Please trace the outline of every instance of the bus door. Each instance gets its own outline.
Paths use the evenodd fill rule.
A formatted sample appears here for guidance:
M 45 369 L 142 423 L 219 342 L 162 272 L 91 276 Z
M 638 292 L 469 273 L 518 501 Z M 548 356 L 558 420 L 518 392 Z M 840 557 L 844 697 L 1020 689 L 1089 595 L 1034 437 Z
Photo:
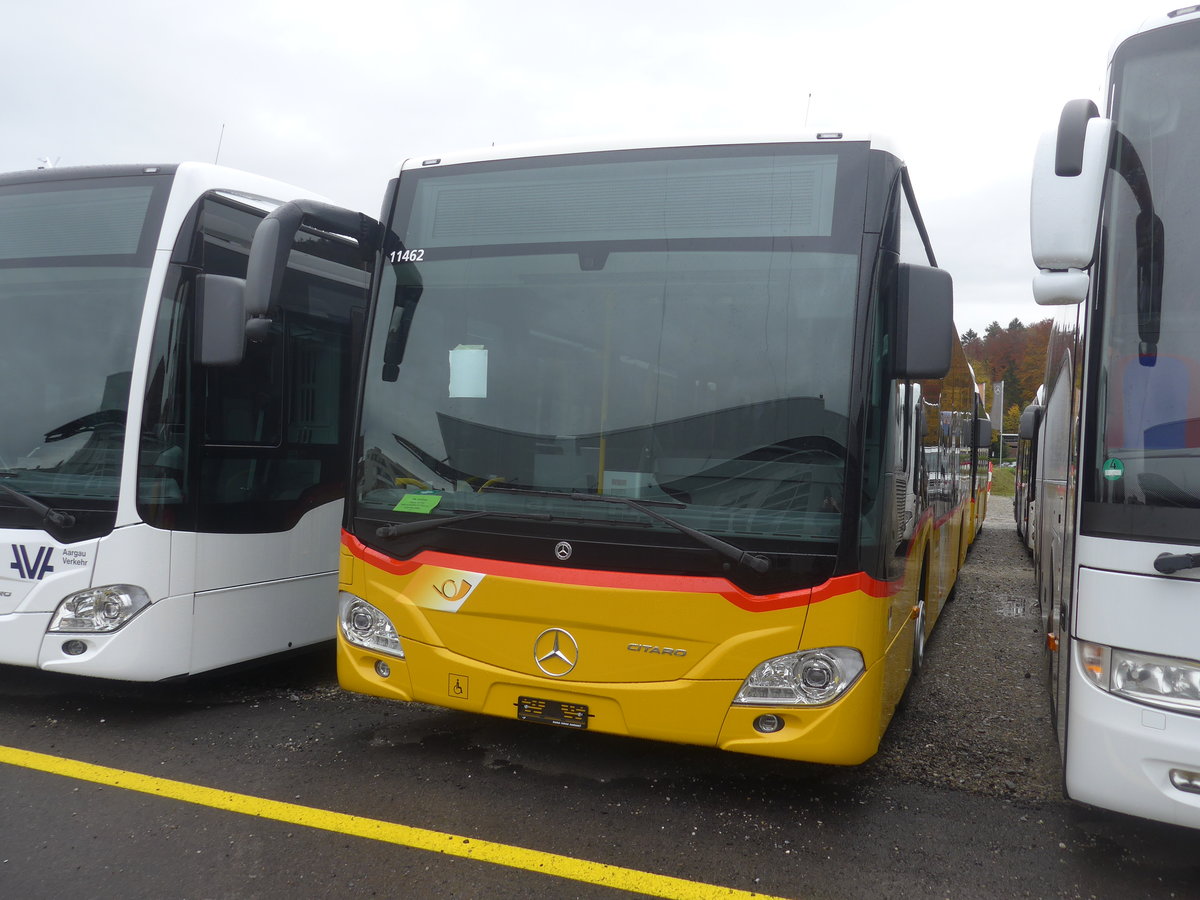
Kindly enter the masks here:
M 142 485 L 153 475 L 169 487 L 139 496 L 139 509 L 146 522 L 172 531 L 171 594 L 193 594 L 194 612 L 191 671 L 228 664 L 332 638 L 336 608 L 337 541 L 348 456 L 346 441 L 353 366 L 351 319 L 360 318 L 365 300 L 365 272 L 333 257 L 342 245 L 302 233 L 305 255 L 294 252 L 266 335 L 248 343 L 239 365 L 205 367 L 193 361 L 194 271 L 243 277 L 249 245 L 262 213 L 211 197 L 201 202 L 197 241 L 185 235 L 191 263 L 202 252 L 202 266 L 181 266 L 170 283 L 160 313 L 148 388 L 141 458 Z

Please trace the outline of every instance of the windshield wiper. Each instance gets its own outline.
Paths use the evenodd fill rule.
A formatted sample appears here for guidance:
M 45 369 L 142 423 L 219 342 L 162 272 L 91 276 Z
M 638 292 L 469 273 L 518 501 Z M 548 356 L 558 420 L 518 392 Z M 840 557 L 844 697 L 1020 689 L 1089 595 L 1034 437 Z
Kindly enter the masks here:
M 74 526 L 76 519 L 72 514 L 56 510 L 44 504 L 27 494 L 0 482 L 0 490 L 17 500 L 21 504 L 41 516 L 43 524 L 48 523 L 59 527 L 68 528 Z M 13 473 L 0 473 L 0 477 L 8 478 L 16 477 Z
M 541 514 L 495 511 L 476 511 L 467 513 L 430 518 L 382 526 L 376 530 L 376 535 L 381 538 L 387 538 L 413 534 L 451 524 L 485 516 L 497 516 L 550 521 L 553 517 L 548 514 Z
M 575 493 L 567 495 L 572 500 L 587 502 L 600 502 L 621 504 L 632 508 L 677 530 L 739 565 L 743 565 L 760 574 L 766 573 L 771 567 L 770 561 L 762 556 L 750 553 L 714 536 L 695 529 L 654 510 L 649 503 L 622 496 Z M 659 505 L 683 508 L 683 504 L 654 502 L 654 505 Z
M 653 505 L 681 509 L 686 508 L 686 504 L 666 501 L 639 501 L 623 496 L 560 492 L 498 486 L 497 493 L 505 493 L 564 498 L 575 501 L 613 503 L 628 506 L 675 529 L 726 558 L 759 574 L 766 573 L 772 567 L 769 559 L 743 550 L 719 538 L 693 528 L 654 510 Z M 496 511 L 476 511 L 467 513 L 382 526 L 375 531 L 378 537 L 385 538 L 412 534 L 483 516 L 503 516 L 548 521 L 553 519 L 553 515 Z
M 48 443 L 65 439 L 86 431 L 95 431 L 102 427 L 115 425 L 124 426 L 126 418 L 125 410 L 111 409 L 104 409 L 78 418 L 55 428 L 45 434 L 43 439 Z
M 1173 554 L 1165 552 L 1158 555 L 1154 561 L 1154 568 L 1164 574 L 1171 574 L 1193 568 L 1200 567 L 1200 554 Z

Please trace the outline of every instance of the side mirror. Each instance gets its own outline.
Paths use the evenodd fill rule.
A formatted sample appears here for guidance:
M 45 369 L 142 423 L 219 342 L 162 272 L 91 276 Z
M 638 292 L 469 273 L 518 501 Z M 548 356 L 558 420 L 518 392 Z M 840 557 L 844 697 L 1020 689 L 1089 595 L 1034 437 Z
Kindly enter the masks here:
M 1034 279 L 1033 289 L 1036 302 L 1041 305 L 1066 305 L 1082 303 L 1088 289 L 1089 279 L 1086 270 L 1092 265 L 1098 233 L 1101 202 L 1113 131 L 1112 122 L 1099 116 L 1096 105 L 1088 100 L 1074 100 L 1064 106 L 1057 132 L 1043 136 L 1036 152 L 1031 186 L 1030 219 L 1031 250 L 1034 262 L 1041 271 Z
M 900 263 L 897 267 L 897 341 L 894 349 L 895 377 L 901 380 L 945 377 L 951 366 L 951 349 L 956 339 L 953 320 L 953 285 L 951 275 L 942 269 Z
M 978 417 L 961 423 L 961 440 L 962 444 L 974 450 L 985 448 L 990 446 L 992 435 L 992 424 L 989 418 L 983 417 Z
M 245 312 L 250 317 L 247 326 L 253 331 L 264 327 L 258 320 L 266 318 L 270 309 L 275 306 L 295 237 L 301 226 L 306 223 L 323 231 L 356 239 L 365 254 L 379 248 L 383 228 L 379 223 L 365 215 L 315 200 L 296 200 L 282 204 L 266 216 L 257 226 L 250 249 L 245 286 Z
M 210 274 L 197 275 L 195 284 L 197 317 L 195 359 L 199 364 L 209 366 L 234 366 L 241 363 L 244 355 L 246 336 L 246 315 L 244 299 L 245 282 L 239 278 Z
M 1035 436 L 1042 420 L 1043 408 L 1039 405 L 1031 404 L 1021 413 L 1018 436 L 1020 440 L 1032 440 Z
M 993 428 L 991 420 L 985 417 L 975 418 L 971 446 L 976 450 L 989 448 L 992 440 L 992 434 Z

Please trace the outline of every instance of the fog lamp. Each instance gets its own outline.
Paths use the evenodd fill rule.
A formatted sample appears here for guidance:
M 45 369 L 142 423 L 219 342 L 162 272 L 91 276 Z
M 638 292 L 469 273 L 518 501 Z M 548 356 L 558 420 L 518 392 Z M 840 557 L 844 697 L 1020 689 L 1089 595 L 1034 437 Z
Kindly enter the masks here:
M 753 723 L 753 727 L 762 734 L 772 734 L 781 730 L 784 726 L 784 720 L 779 716 L 772 714 L 764 714 L 756 718 Z
M 1178 769 L 1171 769 L 1169 773 L 1169 777 L 1172 784 L 1175 788 L 1188 793 L 1200 794 L 1200 772 L 1189 771 Z
M 69 656 L 77 656 L 86 652 L 87 646 L 85 642 L 81 640 L 74 639 L 63 642 L 62 649 L 63 653 Z

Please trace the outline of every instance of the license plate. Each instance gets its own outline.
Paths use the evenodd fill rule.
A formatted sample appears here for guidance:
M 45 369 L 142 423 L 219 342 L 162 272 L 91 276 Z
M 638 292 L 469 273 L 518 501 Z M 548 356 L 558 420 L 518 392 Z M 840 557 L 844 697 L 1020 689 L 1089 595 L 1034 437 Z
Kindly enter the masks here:
M 589 715 L 587 705 L 521 696 L 517 700 L 517 719 L 536 722 L 586 730 Z

